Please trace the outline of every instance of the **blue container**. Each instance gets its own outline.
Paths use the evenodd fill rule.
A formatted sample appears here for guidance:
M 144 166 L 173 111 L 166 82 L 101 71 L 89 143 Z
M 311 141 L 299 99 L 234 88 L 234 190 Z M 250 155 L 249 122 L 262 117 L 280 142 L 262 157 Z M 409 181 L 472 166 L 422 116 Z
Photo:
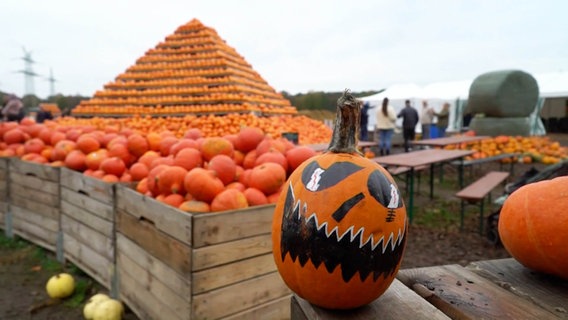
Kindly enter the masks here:
M 439 136 L 439 134 L 437 126 L 433 124 L 431 124 L 430 129 L 430 138 L 438 138 Z

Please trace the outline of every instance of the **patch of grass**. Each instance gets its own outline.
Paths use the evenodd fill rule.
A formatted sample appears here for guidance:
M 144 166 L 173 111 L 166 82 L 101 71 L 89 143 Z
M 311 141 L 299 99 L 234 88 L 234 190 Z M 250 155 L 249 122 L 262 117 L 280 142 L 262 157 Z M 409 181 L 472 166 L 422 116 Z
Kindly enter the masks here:
M 84 279 L 77 279 L 77 277 L 74 277 L 76 281 L 75 282 L 75 289 L 73 295 L 69 298 L 65 300 L 64 305 L 68 307 L 75 308 L 80 307 L 85 300 L 88 292 L 91 286 L 90 282 Z
M 19 249 L 24 248 L 30 245 L 29 243 L 22 239 L 17 237 L 11 238 L 7 237 L 3 232 L 1 233 L 0 234 L 0 248 L 11 249 Z
M 452 203 L 440 201 L 434 206 L 427 206 L 418 208 L 417 213 L 414 218 L 414 223 L 425 226 L 426 227 L 438 229 L 446 229 L 453 225 L 459 224 L 459 213 L 457 216 L 454 208 L 452 208 Z

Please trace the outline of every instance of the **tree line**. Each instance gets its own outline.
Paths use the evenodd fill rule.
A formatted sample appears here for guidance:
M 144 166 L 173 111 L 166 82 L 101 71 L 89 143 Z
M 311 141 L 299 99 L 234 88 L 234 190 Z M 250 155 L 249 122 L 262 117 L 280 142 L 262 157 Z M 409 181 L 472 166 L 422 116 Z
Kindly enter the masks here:
M 313 91 L 292 95 L 283 90 L 282 95 L 291 102 L 291 104 L 299 110 L 324 110 L 335 111 L 337 101 L 344 92 L 333 92 Z M 69 112 L 78 105 L 81 101 L 90 99 L 90 97 L 77 95 L 69 96 L 58 94 L 45 99 L 41 99 L 34 95 L 25 95 L 22 99 L 26 113 L 32 111 L 36 110 L 40 103 L 55 103 L 64 114 Z M 364 91 L 352 94 L 356 97 L 361 97 L 371 95 L 381 91 Z M 2 101 L 4 95 L 8 94 L 0 91 L 0 101 Z

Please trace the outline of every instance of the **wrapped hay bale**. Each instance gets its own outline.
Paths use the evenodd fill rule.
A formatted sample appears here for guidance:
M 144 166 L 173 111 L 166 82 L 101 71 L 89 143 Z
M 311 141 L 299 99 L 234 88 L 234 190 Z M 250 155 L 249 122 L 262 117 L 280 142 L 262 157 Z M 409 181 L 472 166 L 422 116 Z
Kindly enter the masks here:
M 498 136 L 496 135 L 529 136 L 530 134 L 530 124 L 529 117 L 474 117 L 469 126 L 470 129 L 475 131 L 477 135 Z
M 504 70 L 485 73 L 475 78 L 470 88 L 468 102 L 468 110 L 475 114 L 484 114 L 488 117 L 527 117 L 532 113 L 538 100 L 539 92 L 538 84 L 533 76 L 525 72 L 517 70 Z

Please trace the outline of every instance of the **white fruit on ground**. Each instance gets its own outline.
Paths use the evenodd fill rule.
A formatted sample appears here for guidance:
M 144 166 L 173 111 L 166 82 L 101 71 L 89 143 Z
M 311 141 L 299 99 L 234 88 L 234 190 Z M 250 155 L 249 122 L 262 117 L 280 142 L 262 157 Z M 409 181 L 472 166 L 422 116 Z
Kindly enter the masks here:
M 111 299 L 108 295 L 102 293 L 98 293 L 98 294 L 93 295 L 86 303 L 83 309 L 83 315 L 85 320 L 92 320 L 94 315 L 94 311 L 100 302 Z
M 93 320 L 121 320 L 122 316 L 124 312 L 124 308 L 121 302 L 117 300 L 113 299 L 109 299 L 100 302 L 96 307 L 93 314 Z
M 61 273 L 51 277 L 48 281 L 46 285 L 46 290 L 50 298 L 59 299 L 65 298 L 69 296 L 73 293 L 75 287 L 75 283 L 74 278 L 69 274 L 65 273 Z

